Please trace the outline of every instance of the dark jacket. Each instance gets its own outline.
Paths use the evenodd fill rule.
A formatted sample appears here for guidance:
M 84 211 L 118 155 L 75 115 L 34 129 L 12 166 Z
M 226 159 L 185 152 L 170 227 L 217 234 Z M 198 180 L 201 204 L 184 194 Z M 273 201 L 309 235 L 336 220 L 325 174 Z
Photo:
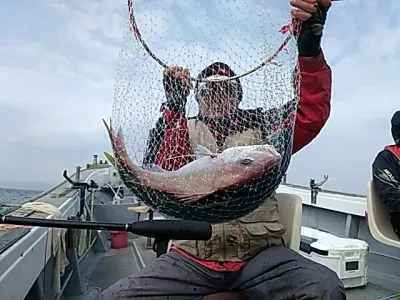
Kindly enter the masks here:
M 391 214 L 391 221 L 394 228 L 400 239 L 400 147 L 395 145 L 389 145 L 379 152 L 372 165 L 373 181 L 381 200 L 387 207 Z

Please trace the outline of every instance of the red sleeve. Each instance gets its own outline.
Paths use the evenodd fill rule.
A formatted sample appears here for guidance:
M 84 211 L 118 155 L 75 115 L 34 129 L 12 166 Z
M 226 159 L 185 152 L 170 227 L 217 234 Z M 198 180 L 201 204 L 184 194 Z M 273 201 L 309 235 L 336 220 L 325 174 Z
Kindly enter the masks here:
M 299 64 L 301 85 L 300 86 L 300 97 L 297 110 L 294 131 L 293 147 L 292 154 L 297 152 L 307 145 L 317 136 L 324 126 L 330 114 L 331 104 L 331 93 L 332 75 L 331 70 L 326 61 L 322 52 L 319 56 L 314 58 L 306 57 L 299 57 Z
M 176 170 L 188 163 L 190 151 L 189 135 L 186 117 L 182 113 L 178 113 L 170 110 L 165 110 L 163 113 L 163 118 L 166 125 L 167 125 L 161 143 L 159 151 L 156 158 L 156 164 L 165 170 Z

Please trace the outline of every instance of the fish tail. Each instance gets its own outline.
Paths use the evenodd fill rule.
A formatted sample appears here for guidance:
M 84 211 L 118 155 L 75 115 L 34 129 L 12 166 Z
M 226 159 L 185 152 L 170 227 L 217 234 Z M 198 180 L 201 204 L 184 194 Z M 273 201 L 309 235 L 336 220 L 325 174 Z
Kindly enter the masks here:
M 110 139 L 113 152 L 114 152 L 115 158 L 113 162 L 114 167 L 118 170 L 120 174 L 124 174 L 127 179 L 134 182 L 138 182 L 138 176 L 140 172 L 138 167 L 134 165 L 129 156 L 127 152 L 124 144 L 122 140 L 122 132 L 123 131 L 119 130 L 116 136 L 112 127 L 110 118 L 110 126 L 103 118 L 103 122 L 107 130 Z
M 120 155 L 118 155 L 121 150 L 119 150 L 116 144 L 115 137 L 115 133 L 112 127 L 112 122 L 110 117 L 110 125 L 108 125 L 106 121 L 103 119 L 102 118 L 104 126 L 105 125 L 107 132 L 108 133 L 111 144 L 112 149 L 116 157 Z M 120 162 L 120 159 L 117 160 Z
M 104 118 L 102 120 L 104 125 L 105 125 L 107 132 L 112 143 L 113 139 L 113 138 L 111 130 L 111 117 L 110 120 L 110 127 L 107 123 Z

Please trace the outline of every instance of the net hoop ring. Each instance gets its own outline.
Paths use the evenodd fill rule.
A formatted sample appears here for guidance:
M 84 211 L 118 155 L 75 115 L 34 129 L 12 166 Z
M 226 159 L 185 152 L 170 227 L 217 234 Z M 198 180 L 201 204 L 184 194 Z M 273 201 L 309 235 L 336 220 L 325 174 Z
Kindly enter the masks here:
M 263 61 L 255 67 L 248 70 L 241 74 L 232 77 L 226 78 L 215 79 L 199 78 L 190 77 L 191 80 L 197 82 L 218 82 L 230 80 L 236 80 L 246 76 L 260 69 L 266 65 L 272 63 L 273 61 L 285 47 L 289 42 L 295 35 L 291 26 L 286 26 L 286 30 L 288 34 L 279 47 Z M 133 5 L 133 0 L 127 0 L 129 16 L 130 29 L 133 33 L 136 39 L 140 42 L 143 47 L 152 58 L 160 65 L 165 69 L 169 67 L 168 65 L 159 58 L 156 55 L 149 47 L 145 41 L 142 36 L 139 28 L 136 22 Z

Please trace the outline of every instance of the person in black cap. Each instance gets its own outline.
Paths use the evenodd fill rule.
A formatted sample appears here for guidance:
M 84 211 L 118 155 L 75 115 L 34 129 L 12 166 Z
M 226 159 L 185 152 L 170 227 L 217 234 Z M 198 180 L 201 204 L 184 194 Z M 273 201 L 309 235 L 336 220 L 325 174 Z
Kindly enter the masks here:
M 265 111 L 261 109 L 240 109 L 239 104 L 245 96 L 240 80 L 227 80 L 222 82 L 191 84 L 189 70 L 182 67 L 171 67 L 164 70 L 163 78 L 166 100 L 162 107 L 162 116 L 150 132 L 142 167 L 169 170 L 176 170 L 187 164 L 201 146 L 214 153 L 236 145 L 252 145 L 262 143 L 273 131 L 284 124 L 274 124 L 274 114 L 279 113 L 279 120 L 292 121 L 296 116 L 292 153 L 296 153 L 310 143 L 325 125 L 330 113 L 332 74 L 320 46 L 322 32 L 311 28 L 323 29 L 331 0 L 291 0 L 290 4 L 295 8 L 292 12 L 293 17 L 303 20 L 298 41 L 298 68 L 301 78 L 300 97 L 296 111 L 291 103 L 275 110 Z M 286 228 L 280 222 L 276 193 L 274 193 L 263 205 L 245 217 L 229 222 L 213 225 L 211 239 L 207 241 L 173 241 L 170 251 L 136 273 L 117 282 L 102 293 L 100 299 L 202 299 L 206 296 L 224 291 L 234 291 L 249 299 L 294 299 L 339 300 L 346 299 L 343 285 L 334 271 L 322 265 L 311 261 L 285 246 L 281 240 Z M 198 78 L 225 78 L 235 76 L 235 72 L 225 62 L 214 62 L 201 71 Z M 193 88 L 199 111 L 196 117 L 187 118 L 185 110 L 187 98 Z
M 391 120 L 391 131 L 394 143 L 386 146 L 379 152 L 374 161 L 372 167 L 373 177 L 373 181 L 381 200 L 386 206 L 390 212 L 392 225 L 396 233 L 400 237 L 400 110 L 395 112 Z

